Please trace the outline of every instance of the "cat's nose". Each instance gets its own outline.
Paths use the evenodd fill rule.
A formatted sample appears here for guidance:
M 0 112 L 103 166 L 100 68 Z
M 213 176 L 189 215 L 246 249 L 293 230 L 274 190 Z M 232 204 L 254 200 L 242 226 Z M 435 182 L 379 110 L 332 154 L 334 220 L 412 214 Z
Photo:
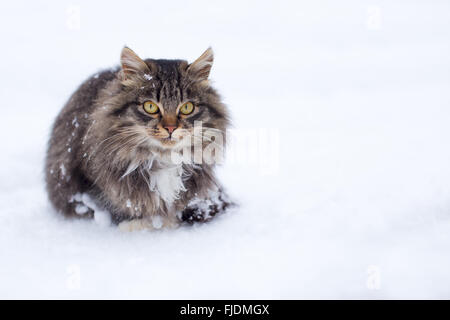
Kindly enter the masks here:
M 172 134 L 172 133 L 176 128 L 176 126 L 165 126 L 164 128 L 170 133 L 168 134 Z

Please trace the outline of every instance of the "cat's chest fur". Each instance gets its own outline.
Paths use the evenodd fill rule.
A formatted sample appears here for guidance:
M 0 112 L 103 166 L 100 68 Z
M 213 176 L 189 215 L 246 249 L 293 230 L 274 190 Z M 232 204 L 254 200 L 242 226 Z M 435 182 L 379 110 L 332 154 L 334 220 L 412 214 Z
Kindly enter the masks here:
M 184 185 L 184 181 L 186 175 L 181 164 L 175 165 L 169 162 L 165 159 L 158 156 L 150 159 L 144 162 L 131 162 L 128 167 L 125 173 L 120 180 L 126 186 L 131 185 L 138 180 L 142 182 L 133 188 L 127 190 L 134 191 L 128 196 L 135 199 L 136 202 L 142 204 L 138 207 L 145 207 L 143 211 L 148 211 L 149 207 L 148 201 L 152 201 L 151 207 L 158 210 L 159 204 L 164 201 L 165 207 L 169 207 L 180 197 L 180 193 L 187 191 Z M 146 189 L 137 191 L 135 187 Z
M 179 166 L 175 166 L 153 170 L 149 170 L 149 186 L 150 190 L 157 193 L 162 200 L 166 202 L 167 205 L 171 205 L 175 200 L 179 198 L 180 192 L 186 191 L 183 181 L 183 170 L 181 165 Z

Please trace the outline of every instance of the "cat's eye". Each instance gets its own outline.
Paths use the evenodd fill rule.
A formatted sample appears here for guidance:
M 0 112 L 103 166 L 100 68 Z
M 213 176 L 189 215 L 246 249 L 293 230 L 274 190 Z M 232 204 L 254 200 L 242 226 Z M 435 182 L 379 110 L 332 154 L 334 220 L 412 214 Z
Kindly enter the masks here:
M 194 111 L 194 107 L 193 103 L 189 102 L 188 102 L 184 104 L 180 107 L 180 112 L 185 115 L 189 115 L 190 114 Z
M 144 101 L 143 107 L 145 111 L 146 112 L 150 114 L 155 114 L 159 112 L 159 107 L 154 102 L 150 101 L 146 101 L 145 103 Z

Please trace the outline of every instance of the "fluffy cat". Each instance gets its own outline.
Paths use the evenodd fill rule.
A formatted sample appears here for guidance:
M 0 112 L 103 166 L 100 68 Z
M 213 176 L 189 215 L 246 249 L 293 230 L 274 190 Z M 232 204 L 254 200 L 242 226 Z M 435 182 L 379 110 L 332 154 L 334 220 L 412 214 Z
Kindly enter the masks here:
M 210 47 L 192 64 L 183 60 L 141 59 L 130 49 L 126 47 L 122 50 L 120 67 L 98 73 L 86 80 L 74 93 L 59 114 L 54 124 L 48 148 L 46 162 L 46 181 L 49 198 L 56 210 L 69 217 L 93 217 L 96 210 L 107 210 L 111 215 L 112 221 L 125 230 L 148 228 L 175 227 L 181 222 L 206 221 L 230 205 L 214 173 L 215 162 L 194 161 L 192 156 L 182 162 L 173 162 L 173 155 L 188 149 L 193 150 L 192 141 L 199 143 L 202 148 L 210 144 L 220 147 L 208 134 L 196 132 L 194 124 L 201 122 L 202 128 L 224 136 L 229 123 L 228 111 L 208 79 L 213 60 L 213 53 Z

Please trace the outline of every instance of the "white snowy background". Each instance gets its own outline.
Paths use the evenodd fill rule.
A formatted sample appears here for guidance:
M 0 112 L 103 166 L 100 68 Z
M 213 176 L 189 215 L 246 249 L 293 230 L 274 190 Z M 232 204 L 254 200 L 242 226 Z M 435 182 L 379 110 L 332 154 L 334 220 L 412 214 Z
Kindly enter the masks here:
M 210 1 L 73 1 L 4 1 L 0 6 L 0 30 L 2 45 L 0 56 L 1 139 L 0 182 L 0 298 L 252 298 L 256 299 L 301 298 L 450 298 L 450 1 L 430 1 Z M 271 142 L 270 151 L 257 147 L 248 161 L 228 161 L 219 173 L 230 193 L 241 207 L 206 224 L 169 231 L 125 233 L 100 221 L 67 221 L 57 216 L 47 201 L 43 180 L 43 165 L 47 140 L 54 118 L 77 86 L 97 70 L 117 65 L 120 51 L 126 44 L 143 57 L 196 59 L 210 44 L 215 51 L 215 62 L 211 76 L 233 115 L 235 128 L 255 132 L 273 132 L 272 138 L 258 134 L 258 147 Z

